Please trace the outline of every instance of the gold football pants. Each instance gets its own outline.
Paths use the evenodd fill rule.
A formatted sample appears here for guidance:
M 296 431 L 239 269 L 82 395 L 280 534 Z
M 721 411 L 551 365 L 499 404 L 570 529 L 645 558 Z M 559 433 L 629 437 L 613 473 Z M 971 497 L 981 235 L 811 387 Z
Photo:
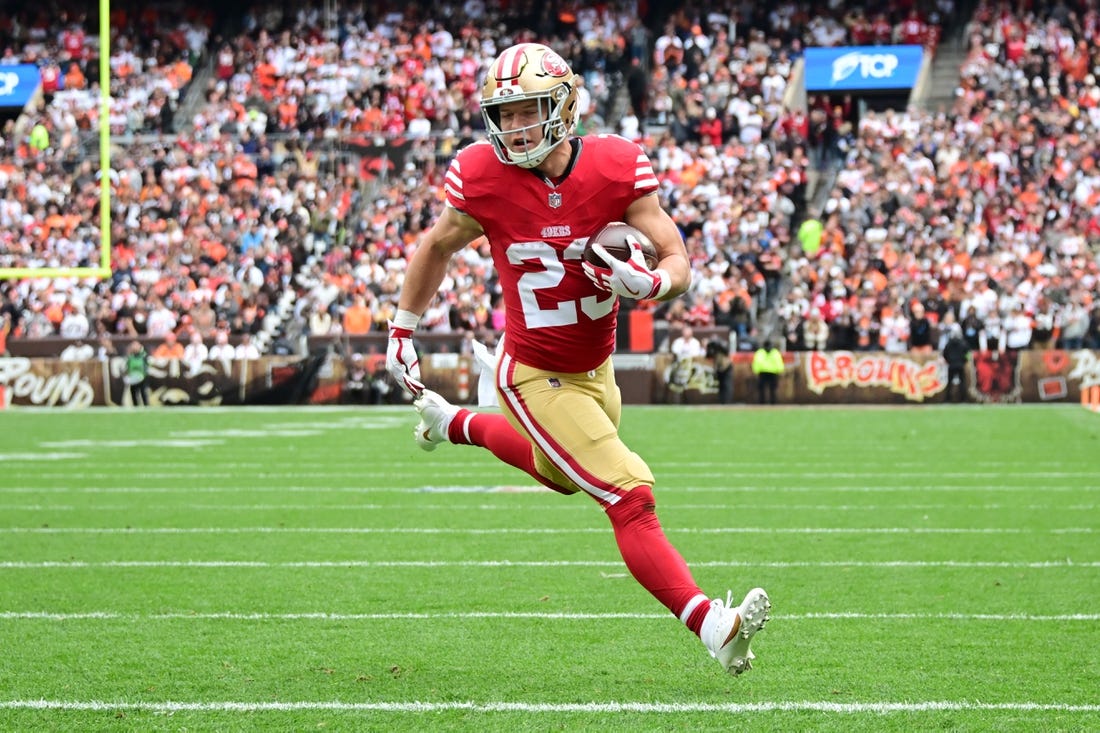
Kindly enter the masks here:
M 509 421 L 534 446 L 536 471 L 567 493 L 586 492 L 605 505 L 614 505 L 629 490 L 640 485 L 652 486 L 654 478 L 645 461 L 625 445 L 617 433 L 621 412 L 621 395 L 610 358 L 593 371 L 578 373 L 550 372 L 521 364 L 506 353 L 501 356 L 496 373 L 496 387 L 503 413 Z

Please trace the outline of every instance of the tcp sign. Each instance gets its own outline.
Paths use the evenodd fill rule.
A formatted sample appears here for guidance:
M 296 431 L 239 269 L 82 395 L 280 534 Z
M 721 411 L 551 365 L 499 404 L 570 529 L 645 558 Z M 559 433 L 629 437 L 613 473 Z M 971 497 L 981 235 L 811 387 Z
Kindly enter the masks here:
M 0 66 L 0 107 L 24 107 L 41 82 L 39 68 L 33 64 L 17 64 L 19 65 Z
M 805 54 L 805 76 L 807 92 L 835 92 L 869 90 L 889 90 L 908 89 L 913 87 L 919 74 L 923 57 L 923 47 L 914 45 L 900 46 L 872 46 L 829 48 L 807 47 Z

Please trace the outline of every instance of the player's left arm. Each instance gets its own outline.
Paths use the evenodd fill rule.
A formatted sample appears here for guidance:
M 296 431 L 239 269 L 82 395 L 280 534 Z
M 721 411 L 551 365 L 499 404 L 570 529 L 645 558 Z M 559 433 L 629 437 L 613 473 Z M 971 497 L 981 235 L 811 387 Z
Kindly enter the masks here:
M 409 260 L 397 310 L 391 323 L 387 352 L 387 368 L 397 383 L 413 397 L 418 397 L 425 388 L 420 379 L 419 359 L 412 339 L 422 315 L 436 294 L 446 274 L 452 255 L 482 233 L 482 226 L 471 217 L 448 205 L 432 227 L 421 237 L 417 249 Z
M 635 200 L 625 211 L 625 222 L 645 233 L 656 247 L 658 255 L 658 269 L 664 270 L 669 275 L 670 289 L 659 299 L 669 300 L 682 294 L 688 290 L 692 281 L 691 270 L 685 245 L 678 228 L 672 218 L 661 206 L 657 193 L 652 193 Z

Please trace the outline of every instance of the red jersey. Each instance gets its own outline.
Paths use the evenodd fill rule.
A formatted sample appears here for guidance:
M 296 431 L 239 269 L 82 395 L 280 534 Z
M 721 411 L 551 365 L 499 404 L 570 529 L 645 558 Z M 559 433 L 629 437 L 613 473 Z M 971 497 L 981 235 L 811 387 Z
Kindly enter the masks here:
M 51 63 L 41 68 L 40 75 L 42 91 L 47 94 L 52 94 L 60 90 L 62 76 L 58 67 Z
M 582 270 L 581 257 L 586 240 L 610 221 L 622 221 L 630 203 L 657 190 L 658 182 L 646 153 L 640 146 L 618 135 L 591 135 L 571 141 L 577 148 L 570 171 L 556 186 L 535 171 L 500 163 L 488 142 L 475 143 L 461 150 L 451 163 L 444 186 L 448 203 L 478 221 L 489 241 L 494 265 L 500 281 L 506 312 L 504 349 L 517 361 L 539 369 L 571 373 L 586 372 L 602 364 L 614 350 L 618 298 L 595 287 Z
M 924 41 L 926 34 L 926 27 L 922 20 L 918 17 L 911 16 L 902 21 L 900 37 L 903 43 L 920 45 Z
M 85 59 L 85 35 L 83 30 L 76 28 L 61 32 L 61 43 L 64 50 L 68 53 L 70 58 L 74 60 L 81 61 Z
M 849 30 L 850 37 L 853 45 L 869 45 L 873 38 L 873 30 L 870 22 L 865 17 L 855 19 Z

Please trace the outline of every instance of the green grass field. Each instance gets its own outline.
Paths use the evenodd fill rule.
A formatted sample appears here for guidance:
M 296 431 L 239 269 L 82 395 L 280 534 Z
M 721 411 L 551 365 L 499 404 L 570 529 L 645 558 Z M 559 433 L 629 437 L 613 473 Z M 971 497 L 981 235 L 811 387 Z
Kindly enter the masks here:
M 414 447 L 412 409 L 336 409 L 7 411 L 0 415 L 0 730 L 696 731 L 701 730 L 1100 730 L 1100 417 L 1075 406 L 915 407 L 798 409 L 627 407 L 622 435 L 653 467 L 661 521 L 706 591 L 718 595 L 763 585 L 774 600 L 772 620 L 755 641 L 756 669 L 737 679 L 724 674 L 698 641 L 626 574 L 603 514 L 591 499 L 556 495 L 477 448 L 445 446 L 427 455 Z

